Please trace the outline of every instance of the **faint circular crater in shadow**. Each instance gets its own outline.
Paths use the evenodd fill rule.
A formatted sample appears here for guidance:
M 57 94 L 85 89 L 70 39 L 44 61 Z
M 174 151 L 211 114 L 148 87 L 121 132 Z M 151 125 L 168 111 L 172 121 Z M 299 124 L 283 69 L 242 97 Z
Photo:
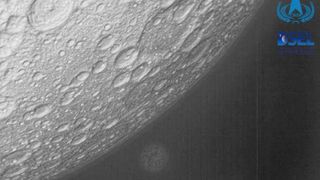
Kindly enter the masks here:
M 144 147 L 140 154 L 140 159 L 139 159 L 141 167 L 146 171 L 152 173 L 156 173 L 161 172 L 167 168 L 168 167 L 169 159 L 169 155 L 167 150 L 163 145 L 159 144 L 151 144 Z

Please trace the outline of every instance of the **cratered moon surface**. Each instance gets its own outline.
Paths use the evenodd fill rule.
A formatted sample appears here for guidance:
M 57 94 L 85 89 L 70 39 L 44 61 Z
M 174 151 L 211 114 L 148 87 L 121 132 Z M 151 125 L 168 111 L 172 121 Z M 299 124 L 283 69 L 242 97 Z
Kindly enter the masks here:
M 138 132 L 185 93 L 188 89 L 216 63 L 223 52 L 233 43 L 263 0 L 0 0 L 0 179 L 48 179 L 77 168 L 118 146 Z

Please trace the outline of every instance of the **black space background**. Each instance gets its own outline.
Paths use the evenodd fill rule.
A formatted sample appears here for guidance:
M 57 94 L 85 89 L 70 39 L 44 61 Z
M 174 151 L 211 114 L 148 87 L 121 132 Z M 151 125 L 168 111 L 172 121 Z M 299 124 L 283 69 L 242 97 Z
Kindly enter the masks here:
M 320 54 L 319 50 L 320 28 L 320 4 L 315 0 L 317 13 L 312 22 L 301 25 L 290 25 L 280 22 L 276 16 L 276 10 L 277 0 L 266 0 L 264 5 L 239 39 L 209 74 L 203 79 L 177 104 L 141 133 L 109 156 L 104 157 L 74 173 L 70 174 L 61 180 L 227 180 L 320 180 Z M 277 54 L 277 31 L 311 31 L 317 48 L 315 56 L 281 56 Z M 164 171 L 157 173 L 149 173 L 143 170 L 139 164 L 139 154 L 145 146 L 154 143 L 163 144 L 170 156 L 169 164 Z

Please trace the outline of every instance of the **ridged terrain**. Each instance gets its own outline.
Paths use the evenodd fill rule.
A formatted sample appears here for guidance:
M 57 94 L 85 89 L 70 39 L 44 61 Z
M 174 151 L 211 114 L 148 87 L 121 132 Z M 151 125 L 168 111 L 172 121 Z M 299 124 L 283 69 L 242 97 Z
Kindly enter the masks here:
M 188 90 L 210 67 L 214 66 L 223 51 L 233 42 L 262 0 L 87 0 L 0 0 L 0 179 L 48 179 L 77 167 L 102 154 L 106 153 L 144 127 Z

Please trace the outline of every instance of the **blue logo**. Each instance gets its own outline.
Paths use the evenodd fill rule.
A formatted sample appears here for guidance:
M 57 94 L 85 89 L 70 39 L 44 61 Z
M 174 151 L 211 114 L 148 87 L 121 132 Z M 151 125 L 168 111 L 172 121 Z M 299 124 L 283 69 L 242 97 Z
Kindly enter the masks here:
M 296 24 L 300 23 L 304 23 L 309 21 L 314 17 L 315 13 L 315 8 L 314 3 L 310 0 L 305 0 L 309 2 L 307 3 L 302 3 L 301 0 L 291 0 L 291 3 L 287 3 L 279 2 L 277 9 L 277 15 L 279 19 L 287 23 L 296 23 Z
M 313 40 L 312 39 L 312 34 L 309 32 L 278 32 L 278 46 L 284 46 L 295 47 L 293 46 L 303 47 L 314 46 L 315 44 Z
M 316 51 L 315 44 L 315 43 L 312 38 L 312 34 L 313 33 L 304 31 L 302 32 L 278 32 L 277 42 L 278 48 L 278 54 L 288 56 L 292 55 L 294 56 L 299 55 L 310 56 L 314 55 Z

